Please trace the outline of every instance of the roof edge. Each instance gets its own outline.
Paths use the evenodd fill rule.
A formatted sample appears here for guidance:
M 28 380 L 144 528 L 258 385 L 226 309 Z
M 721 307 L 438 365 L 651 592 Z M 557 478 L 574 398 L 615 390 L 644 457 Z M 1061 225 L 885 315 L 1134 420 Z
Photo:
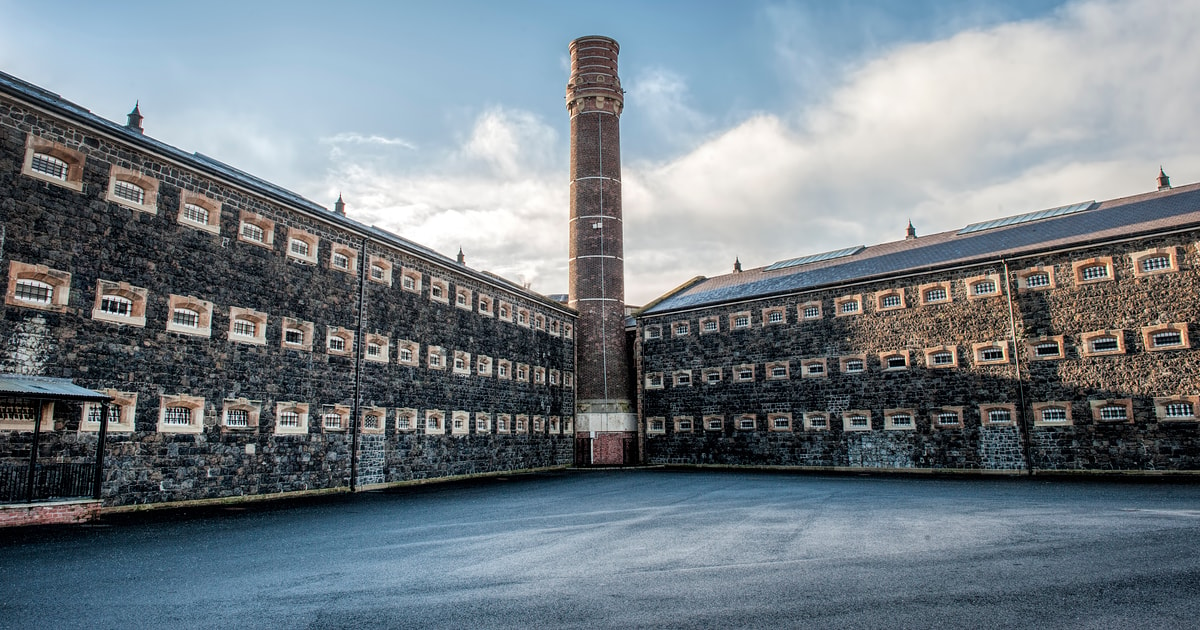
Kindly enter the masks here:
M 662 302 L 708 279 L 706 276 L 696 276 L 668 291 L 659 297 L 654 299 L 639 309 L 635 310 L 631 315 L 635 318 L 643 314 L 648 312 Z

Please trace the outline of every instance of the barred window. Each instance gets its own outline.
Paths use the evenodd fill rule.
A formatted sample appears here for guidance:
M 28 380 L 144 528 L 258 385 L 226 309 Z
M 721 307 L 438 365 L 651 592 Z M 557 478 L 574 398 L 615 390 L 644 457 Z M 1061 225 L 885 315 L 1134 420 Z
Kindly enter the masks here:
M 777 430 L 785 430 L 790 428 L 790 418 L 784 417 L 778 417 L 773 419 L 773 427 Z
M 406 347 L 401 347 L 398 352 L 399 360 L 401 362 L 411 362 L 413 358 L 412 350 Z
M 1046 287 L 1050 286 L 1050 275 L 1046 272 L 1037 272 L 1026 277 L 1026 286 L 1032 288 Z
M 1043 342 L 1035 345 L 1034 350 L 1034 354 L 1039 357 L 1056 356 L 1061 355 L 1061 346 L 1056 342 Z
M 704 331 L 709 332 L 713 332 L 718 330 L 718 322 L 714 320 L 709 320 L 704 322 L 703 327 Z M 657 333 L 657 329 L 655 332 Z
M 946 351 L 939 351 L 930 355 L 931 363 L 936 366 L 950 365 L 954 363 L 954 356 L 952 352 Z
M 1107 405 L 1100 408 L 1100 418 L 1103 420 L 1128 420 L 1128 415 L 1127 408 L 1123 405 Z
M 905 356 L 901 355 L 893 355 L 886 358 L 886 367 L 889 369 L 897 369 L 907 367 L 907 361 Z
M 293 328 L 286 328 L 284 331 L 284 343 L 291 345 L 303 345 L 304 334 L 301 330 Z
M 264 242 L 265 236 L 265 232 L 260 226 L 247 222 L 243 222 L 241 228 L 241 235 L 245 239 L 257 242 Z
M 367 355 L 372 357 L 376 357 L 380 356 L 381 352 L 381 347 L 378 343 L 374 342 L 369 342 L 366 349 Z
M 183 218 L 196 223 L 207 225 L 209 220 L 209 210 L 201 206 L 190 203 L 184 203 Z
M 753 370 L 748 368 L 739 369 L 737 374 L 739 380 L 752 380 L 754 375 Z
M 440 298 L 444 295 L 441 287 L 435 284 L 431 286 L 431 296 L 436 298 Z M 377 277 L 382 278 L 382 270 L 380 270 L 380 275 Z M 375 273 L 374 268 L 372 271 L 373 277 Z
M 752 417 L 743 417 L 739 419 L 738 428 L 744 430 L 752 430 L 756 428 L 756 419 Z
M 310 244 L 300 239 L 291 239 L 289 244 L 290 252 L 295 255 L 308 258 L 310 250 Z
M 284 411 L 280 413 L 278 421 L 279 426 L 288 427 L 300 427 L 300 416 L 298 412 L 294 411 Z
M 774 378 L 782 378 L 788 376 L 788 371 L 786 367 L 782 366 L 773 366 L 771 369 L 771 376 Z M 812 374 L 812 366 L 810 366 L 809 370 Z M 822 367 L 818 365 L 817 368 Z
M 813 415 L 808 417 L 808 423 L 811 428 L 818 429 L 822 429 L 827 428 L 828 421 L 826 417 L 822 415 Z
M 649 422 L 649 430 L 652 432 L 665 432 L 665 420 L 661 419 L 651 419 Z
M 706 381 L 709 383 L 718 383 L 721 379 L 721 373 L 718 371 L 714 371 L 706 374 Z
M 783 321 L 783 313 L 780 311 L 773 311 L 768 314 L 768 323 L 779 323 Z
M 943 287 L 938 287 L 927 290 L 925 294 L 925 302 L 937 302 L 947 300 L 947 291 Z
M 993 409 L 988 411 L 988 420 L 990 424 L 1006 424 L 1011 422 L 1012 420 L 1010 411 L 1006 409 Z
M 854 300 L 850 300 L 845 302 L 841 304 L 841 312 L 846 313 L 853 313 L 859 311 L 859 305 L 858 301 Z
M 330 336 L 328 339 L 328 349 L 331 350 L 340 352 L 345 350 L 345 340 L 338 336 Z
M 14 294 L 15 298 L 23 301 L 43 304 L 47 304 L 51 303 L 53 296 L 53 287 L 46 283 L 35 280 L 27 279 L 18 279 L 16 283 Z
M 865 427 L 869 427 L 870 423 L 869 419 L 866 416 L 858 415 L 848 417 L 849 426 L 858 428 Z
M 327 429 L 338 429 L 342 428 L 342 417 L 337 413 L 331 412 L 323 414 L 323 426 Z
M 31 423 L 35 422 L 39 409 L 39 403 L 29 400 L 16 400 L 10 399 L 6 401 L 0 401 L 0 420 L 15 422 L 26 422 Z
M 675 324 L 675 335 L 687 335 L 689 332 L 689 324 L 686 322 Z
M 883 297 L 880 303 L 882 308 L 894 308 L 902 306 L 902 300 L 899 294 L 890 294 Z
M 1151 337 L 1152 346 L 1156 348 L 1182 345 L 1182 334 L 1178 331 L 1165 331 L 1154 333 Z
M 804 309 L 804 318 L 809 319 L 814 319 L 820 317 L 820 306 L 806 306 Z
M 679 374 L 675 376 L 676 380 L 676 384 L 681 386 L 690 385 L 691 383 L 691 376 L 688 374 Z
M 974 283 L 971 287 L 972 295 L 989 295 L 997 292 L 997 286 L 995 282 L 991 280 L 985 280 Z
M 1060 407 L 1049 407 L 1041 410 L 1041 421 L 1045 423 L 1059 423 L 1067 421 L 1067 409 Z
M 1193 405 L 1187 402 L 1173 402 L 1165 405 L 1166 417 L 1171 418 L 1190 418 L 1194 416 Z
M 232 330 L 235 335 L 250 337 L 256 336 L 257 330 L 257 323 L 248 319 L 240 318 L 234 320 Z
M 116 180 L 113 184 L 113 196 L 135 203 L 139 205 L 144 204 L 146 195 L 145 189 L 133 183 L 122 180 Z
M 36 172 L 40 173 L 59 180 L 66 181 L 68 177 L 69 169 L 69 165 L 65 162 L 51 155 L 42 153 L 34 153 L 32 158 L 31 169 Z
M 409 416 L 405 415 L 397 416 L 397 429 L 404 430 L 411 428 L 411 420 Z
M 650 327 L 646 329 L 646 337 L 649 339 L 657 339 L 661 337 L 661 329 L 656 326 L 654 327 Z
M 183 308 L 177 308 L 173 310 L 172 320 L 173 324 L 191 328 L 198 328 L 200 321 L 200 313 L 194 310 Z
M 465 293 L 459 292 L 456 297 L 456 303 L 461 306 L 467 305 L 467 297 Z
M 1092 352 L 1109 352 L 1119 350 L 1119 342 L 1116 337 L 1108 336 L 1100 337 L 1091 340 L 1090 344 Z
M 997 347 L 989 347 L 981 349 L 979 356 L 981 361 L 987 362 L 990 361 L 1002 361 L 1005 357 L 1004 349 Z
M 893 426 L 900 426 L 907 427 L 913 425 L 913 420 L 912 416 L 905 414 L 897 414 L 890 417 Z
M 1080 272 L 1080 276 L 1082 280 L 1094 280 L 1106 278 L 1109 276 L 1107 265 L 1099 264 L 1101 265 L 1091 265 L 1083 268 Z
M 678 431 L 692 431 L 693 426 L 692 424 L 692 420 L 687 418 L 683 418 L 678 420 Z
M 379 429 L 381 426 L 381 416 L 374 414 L 369 414 L 364 417 L 363 424 L 365 429 Z
M 370 267 L 370 275 L 372 279 L 381 281 L 385 279 L 385 271 L 382 266 L 373 263 Z
M 402 288 L 409 290 L 415 290 L 415 283 L 412 277 L 405 275 L 402 279 Z
M 749 316 L 744 315 L 740 315 L 735 318 L 735 328 L 744 328 L 750 326 L 750 320 Z
M 88 405 L 86 422 L 95 424 L 99 424 L 102 416 L 104 405 L 94 403 Z M 109 425 L 119 424 L 121 416 L 121 406 L 111 403 L 108 407 L 107 421 Z
M 850 359 L 845 361 L 844 366 L 844 372 L 849 373 L 855 373 L 865 371 L 865 362 L 860 359 Z
M 810 363 L 805 366 L 805 373 L 812 375 L 820 375 L 825 373 L 825 365 L 821 363 Z M 783 376 L 787 374 L 778 374 L 778 376 Z M 776 368 L 776 370 L 780 370 L 783 368 Z
M 244 409 L 226 409 L 226 426 L 237 428 L 249 428 L 249 412 Z
M 1145 272 L 1150 272 L 1168 269 L 1171 269 L 1170 256 L 1157 256 L 1146 258 L 1141 261 L 1141 269 Z
M 937 414 L 936 418 L 938 426 L 945 426 L 958 425 L 960 421 L 958 414 L 951 412 L 942 412 Z
M 707 430 L 721 430 L 723 427 L 723 418 L 706 418 L 705 421 Z
M 169 407 L 164 410 L 163 421 L 163 425 L 184 426 L 191 424 L 191 409 L 184 407 Z

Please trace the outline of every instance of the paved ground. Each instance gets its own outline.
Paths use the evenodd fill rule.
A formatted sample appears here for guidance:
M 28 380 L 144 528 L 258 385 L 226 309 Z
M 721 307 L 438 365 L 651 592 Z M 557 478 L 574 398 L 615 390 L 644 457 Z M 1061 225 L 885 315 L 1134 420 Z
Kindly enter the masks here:
M 112 519 L 102 525 L 31 533 L 0 533 L 0 628 L 534 628 L 929 627 L 1197 628 L 1200 624 L 1200 484 L 1175 484 L 821 476 L 659 471 L 572 472 L 356 495 L 310 502 Z

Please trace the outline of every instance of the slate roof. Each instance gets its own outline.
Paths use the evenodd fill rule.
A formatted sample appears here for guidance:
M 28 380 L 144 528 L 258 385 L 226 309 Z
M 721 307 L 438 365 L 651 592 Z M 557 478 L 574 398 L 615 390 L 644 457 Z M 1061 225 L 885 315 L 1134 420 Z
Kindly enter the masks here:
M 11 397 L 66 401 L 101 402 L 111 400 L 110 396 L 74 384 L 70 379 L 8 374 L 0 374 L 0 397 Z
M 778 294 L 784 294 L 848 283 L 1014 257 L 1068 247 L 1183 228 L 1200 227 L 1200 184 L 1190 184 L 1181 187 L 1092 204 L 1090 210 L 968 233 L 957 230 L 866 247 L 853 255 L 769 271 L 765 267 L 709 278 L 701 278 L 660 298 L 638 315 L 650 315 Z
M 233 183 L 274 201 L 317 216 L 321 219 L 362 235 L 369 235 L 376 240 L 492 284 L 500 284 L 506 289 L 559 309 L 574 310 L 501 277 L 458 264 L 456 260 L 417 243 L 373 226 L 365 225 L 334 212 L 291 191 L 200 153 L 189 153 L 119 124 L 101 117 L 55 93 L 0 71 L 0 90 L 36 103 L 55 114 L 102 131 L 125 142 L 184 164 L 197 171 Z

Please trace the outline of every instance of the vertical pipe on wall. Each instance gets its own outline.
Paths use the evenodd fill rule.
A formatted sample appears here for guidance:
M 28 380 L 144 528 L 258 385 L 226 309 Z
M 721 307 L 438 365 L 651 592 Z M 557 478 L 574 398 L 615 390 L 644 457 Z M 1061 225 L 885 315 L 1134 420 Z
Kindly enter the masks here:
M 1007 259 L 1000 259 L 1004 272 L 1004 284 L 1010 323 L 1010 334 L 1013 353 L 1014 377 L 1016 381 L 1018 396 L 1018 425 L 1021 436 L 1027 473 L 1033 475 L 1033 464 L 1031 456 L 1032 447 L 1031 446 L 1030 429 L 1027 425 L 1028 421 L 1025 411 L 1025 400 L 1023 379 L 1020 367 L 1020 353 L 1018 347 L 1017 331 L 1015 323 L 1014 305 L 1011 287 L 1011 279 Z

